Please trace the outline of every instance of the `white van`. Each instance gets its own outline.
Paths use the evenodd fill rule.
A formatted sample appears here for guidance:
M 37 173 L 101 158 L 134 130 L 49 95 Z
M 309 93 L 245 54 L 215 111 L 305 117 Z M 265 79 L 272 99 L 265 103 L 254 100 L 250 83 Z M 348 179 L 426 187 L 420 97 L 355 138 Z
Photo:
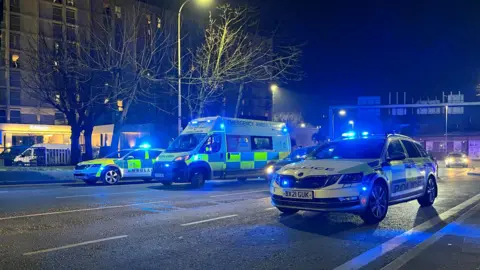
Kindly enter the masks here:
M 291 152 L 291 145 L 289 133 L 284 123 L 219 117 L 208 117 L 192 120 L 181 134 L 156 160 L 152 174 L 155 179 L 166 185 L 170 185 L 174 182 L 188 182 L 197 187 L 202 186 L 207 179 L 236 179 L 243 181 L 250 177 L 263 177 L 265 168 L 270 164 L 286 157 Z
M 21 154 L 14 158 L 13 165 L 18 166 L 41 166 L 64 165 L 70 165 L 71 152 L 71 146 L 66 144 L 35 144 L 27 149 Z

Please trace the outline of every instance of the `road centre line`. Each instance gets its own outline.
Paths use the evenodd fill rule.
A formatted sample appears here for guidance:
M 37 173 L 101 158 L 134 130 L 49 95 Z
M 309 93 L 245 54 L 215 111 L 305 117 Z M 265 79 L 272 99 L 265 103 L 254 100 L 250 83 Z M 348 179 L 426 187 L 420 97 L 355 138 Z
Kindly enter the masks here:
M 230 218 L 236 217 L 239 215 L 235 214 L 234 215 L 230 215 L 218 217 L 204 220 L 188 223 L 182 224 L 179 226 L 189 226 L 204 223 L 218 220 Z
M 56 197 L 56 199 L 76 198 L 79 197 L 88 197 L 103 196 L 112 195 L 125 194 L 144 193 L 151 192 L 155 192 L 153 191 L 148 190 L 146 191 L 137 191 L 123 192 L 107 193 L 109 192 L 100 193 L 88 194 L 80 195 L 62 196 Z
M 108 209 L 123 208 L 134 206 L 142 205 L 155 204 L 164 203 L 167 201 L 154 201 L 150 202 L 138 203 L 121 205 L 105 206 L 101 207 L 89 208 L 71 210 L 52 212 L 47 212 L 34 214 L 20 215 L 18 216 L 0 217 L 0 221 L 5 220 L 33 217 L 43 216 L 54 215 L 70 213 L 81 212 L 100 210 Z
M 121 236 L 117 236 L 105 238 L 89 241 L 73 244 L 63 246 L 59 247 L 41 250 L 30 252 L 25 253 L 22 255 L 27 256 L 34 255 L 44 253 L 60 250 L 86 245 L 91 244 L 108 241 L 113 240 L 120 239 L 128 237 L 128 235 L 119 235 Z
M 395 237 L 387 241 L 382 244 L 367 251 L 354 258 L 335 268 L 334 270 L 344 270 L 359 269 L 363 267 L 386 254 L 387 253 L 400 246 L 420 233 L 439 224 L 445 220 L 453 216 L 467 207 L 479 201 L 480 199 L 480 194 L 475 195 L 477 196 L 471 198 L 439 215 L 432 218 L 402 234 Z
M 432 236 L 422 243 L 421 243 L 414 248 L 410 250 L 398 257 L 393 261 L 381 269 L 384 270 L 395 270 L 400 268 L 408 262 L 419 255 L 423 251 L 437 241 L 442 237 L 447 234 L 451 228 L 461 223 L 474 214 L 480 209 L 480 205 L 478 204 L 471 208 L 465 213 L 463 214 L 457 219 L 453 222 L 449 224 L 439 231 L 432 235 Z
M 253 193 L 268 192 L 268 190 L 257 190 L 253 191 L 245 192 L 233 193 L 218 195 L 209 196 L 212 198 L 220 197 L 224 197 L 238 195 L 249 194 Z

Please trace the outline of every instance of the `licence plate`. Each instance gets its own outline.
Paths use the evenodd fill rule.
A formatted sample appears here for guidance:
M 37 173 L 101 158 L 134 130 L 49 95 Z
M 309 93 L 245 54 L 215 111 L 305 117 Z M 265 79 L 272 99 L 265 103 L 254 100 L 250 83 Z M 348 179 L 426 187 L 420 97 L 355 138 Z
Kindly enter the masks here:
M 313 191 L 295 191 L 285 190 L 283 193 L 283 197 L 289 198 L 302 199 L 310 200 L 313 199 Z
M 155 177 L 158 178 L 163 178 L 166 176 L 162 173 L 155 173 Z

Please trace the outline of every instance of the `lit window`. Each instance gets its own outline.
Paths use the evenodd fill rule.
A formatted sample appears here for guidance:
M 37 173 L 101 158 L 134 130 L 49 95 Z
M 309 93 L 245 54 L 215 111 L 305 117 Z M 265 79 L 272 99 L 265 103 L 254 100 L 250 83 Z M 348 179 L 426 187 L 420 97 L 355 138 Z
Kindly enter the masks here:
M 74 0 L 67 0 L 67 5 L 72 6 L 74 6 Z
M 157 28 L 160 29 L 161 27 L 161 18 L 157 17 Z
M 117 6 L 115 6 L 115 14 L 117 18 L 121 18 L 121 7 Z

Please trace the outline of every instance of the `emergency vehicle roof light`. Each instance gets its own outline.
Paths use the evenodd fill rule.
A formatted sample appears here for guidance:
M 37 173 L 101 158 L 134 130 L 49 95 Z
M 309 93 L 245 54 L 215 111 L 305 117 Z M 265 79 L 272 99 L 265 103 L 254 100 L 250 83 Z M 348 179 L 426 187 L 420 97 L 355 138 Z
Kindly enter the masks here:
M 343 133 L 342 136 L 343 137 L 351 138 L 355 137 L 356 133 L 354 131 L 350 131 L 350 132 Z
M 362 131 L 362 136 L 368 136 L 369 134 L 369 132 L 365 131 L 363 133 Z
M 288 131 L 287 127 L 285 127 L 281 130 L 286 133 L 287 131 L 288 133 Z
M 138 147 L 145 149 L 151 148 L 151 145 L 147 143 L 144 143 L 142 144 Z
M 221 129 L 224 129 L 225 127 L 224 123 L 221 123 L 220 126 Z
M 198 124 L 198 121 L 194 120 L 195 121 L 191 121 L 192 124 Z

